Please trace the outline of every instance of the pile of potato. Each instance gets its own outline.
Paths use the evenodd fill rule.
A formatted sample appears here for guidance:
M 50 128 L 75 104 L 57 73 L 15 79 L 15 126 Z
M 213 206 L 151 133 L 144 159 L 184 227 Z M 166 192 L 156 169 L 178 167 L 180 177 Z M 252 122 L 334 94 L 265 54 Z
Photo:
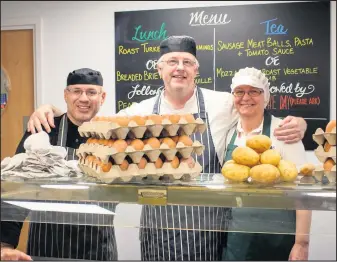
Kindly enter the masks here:
M 250 182 L 255 183 L 269 184 L 276 183 L 283 181 L 287 181 L 288 182 L 293 181 L 297 178 L 298 172 L 296 165 L 290 161 L 282 160 L 279 152 L 271 148 L 272 142 L 268 136 L 262 135 L 256 135 L 247 139 L 245 147 L 236 147 L 232 154 L 232 160 L 227 161 L 222 168 L 222 173 L 224 177 L 231 181 L 240 182 L 246 182 L 250 177 Z

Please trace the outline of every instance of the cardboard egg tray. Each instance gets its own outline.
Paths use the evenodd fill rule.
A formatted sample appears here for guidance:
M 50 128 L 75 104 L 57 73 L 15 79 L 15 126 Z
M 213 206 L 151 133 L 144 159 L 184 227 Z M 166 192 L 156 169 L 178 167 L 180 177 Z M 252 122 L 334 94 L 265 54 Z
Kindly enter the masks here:
M 328 152 L 325 152 L 324 147 L 321 145 L 319 145 L 317 149 L 314 150 L 314 152 L 318 160 L 323 163 L 329 158 L 332 158 L 336 163 L 336 146 L 332 146 Z
M 111 169 L 107 172 L 102 172 L 101 168 L 96 164 L 92 163 L 94 162 L 88 163 L 83 157 L 79 161 L 79 167 L 85 174 L 89 176 L 94 177 L 105 183 L 139 181 L 145 178 L 153 180 L 158 180 L 162 177 L 166 177 L 172 180 L 190 180 L 195 178 L 201 173 L 202 169 L 201 165 L 197 161 L 192 169 L 190 168 L 187 163 L 183 162 L 179 164 L 178 168 L 173 168 L 170 162 L 164 162 L 161 168 L 156 168 L 154 163 L 147 163 L 144 169 L 140 169 L 137 164 L 129 164 L 128 169 L 123 171 L 118 165 L 112 165 Z
M 325 141 L 326 141 L 332 146 L 336 146 L 336 128 L 337 127 L 333 128 L 332 132 L 328 133 L 324 132 L 323 129 L 319 128 L 315 131 L 315 134 L 313 134 L 313 140 L 319 145 L 324 145 Z
M 161 144 L 159 149 L 154 149 L 149 145 L 145 145 L 143 149 L 139 151 L 135 150 L 132 146 L 128 146 L 124 152 L 118 152 L 114 147 L 110 147 L 98 144 L 81 144 L 79 148 L 76 153 L 79 158 L 84 158 L 88 155 L 93 155 L 100 159 L 104 163 L 108 163 L 110 156 L 111 156 L 116 164 L 121 164 L 127 155 L 131 157 L 133 163 L 138 164 L 143 156 L 145 155 L 149 158 L 151 162 L 155 162 L 162 153 L 167 160 L 171 161 L 178 153 L 184 158 L 188 158 L 194 153 L 198 155 L 202 154 L 204 150 L 204 146 L 198 141 L 194 141 L 192 146 L 185 146 L 182 142 L 178 142 L 175 148 L 170 148 L 165 144 Z
M 205 124 L 201 118 L 195 119 L 194 123 L 189 123 L 182 117 L 177 124 L 173 124 L 169 119 L 163 119 L 161 124 L 156 124 L 150 119 L 146 120 L 145 126 L 140 126 L 134 121 L 130 121 L 127 127 L 123 127 L 118 124 L 113 122 L 99 121 L 92 121 L 83 123 L 78 129 L 81 136 L 84 137 L 97 137 L 107 139 L 124 139 L 128 137 L 131 138 L 143 138 L 144 136 L 153 137 L 166 136 L 187 135 L 189 136 L 194 133 L 198 132 L 203 133 L 206 129 Z
M 316 179 L 317 180 L 321 182 L 322 181 L 324 176 L 328 179 L 330 183 L 336 183 L 336 165 L 334 165 L 331 170 L 332 171 L 325 171 L 322 166 L 317 166 L 315 170 L 313 171 L 313 175 Z

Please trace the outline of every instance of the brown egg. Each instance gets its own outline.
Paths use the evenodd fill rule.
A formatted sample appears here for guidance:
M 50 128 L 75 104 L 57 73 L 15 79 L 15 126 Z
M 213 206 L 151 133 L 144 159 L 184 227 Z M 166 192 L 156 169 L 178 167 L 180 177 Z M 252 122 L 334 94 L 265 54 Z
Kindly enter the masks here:
M 130 119 L 130 121 L 134 121 L 140 126 L 144 126 L 146 121 L 145 117 L 139 116 L 132 116 L 128 119 Z
M 98 144 L 99 139 L 94 138 L 91 140 L 91 144 Z
M 144 146 L 145 145 L 146 145 L 148 141 L 148 139 L 143 139 Z
M 130 121 L 131 120 L 127 117 L 116 117 L 115 122 L 121 126 L 122 127 L 127 127 Z
M 93 161 L 93 163 L 99 166 L 101 166 L 103 164 L 101 160 L 97 158 L 96 157 Z
M 154 149 L 159 149 L 160 147 L 160 143 L 158 139 L 154 137 L 150 138 L 149 138 L 147 142 L 148 146 L 149 145 Z
M 147 117 L 149 119 L 147 120 L 151 120 L 156 124 L 160 124 L 162 123 L 163 117 L 160 115 L 152 114 L 154 115 L 151 115 Z
M 163 144 L 167 144 L 170 149 L 172 149 L 176 147 L 176 144 L 171 138 L 167 137 L 165 139 L 164 137 L 161 143 Z
M 96 142 L 100 145 L 103 145 L 104 143 L 104 139 L 100 139 Z
M 144 169 L 147 163 L 148 163 L 146 159 L 147 158 L 142 157 L 139 163 L 138 164 L 138 168 L 140 169 Z
M 185 146 L 192 146 L 193 142 L 191 138 L 190 137 L 186 135 L 183 135 L 179 137 L 178 142 L 182 142 Z
M 108 141 L 107 146 L 109 147 L 113 147 L 114 142 L 115 141 L 111 139 L 109 140 Z
M 91 144 L 93 139 L 95 138 L 88 138 L 86 142 L 87 144 Z
M 328 158 L 325 162 L 323 166 L 324 170 L 327 171 L 331 171 L 331 169 L 335 164 L 334 160 L 332 158 Z
M 128 146 L 125 140 L 120 139 L 116 140 L 113 144 L 114 149 L 115 148 L 117 152 L 125 152 L 125 150 L 127 147 Z
M 179 139 L 179 136 L 175 136 L 170 138 L 176 143 L 178 143 Z
M 88 155 L 86 158 L 86 161 L 89 163 L 93 162 L 96 158 L 96 157 L 92 155 Z
M 331 150 L 331 145 L 327 142 L 325 142 L 324 146 L 324 150 L 325 152 L 329 152 L 330 148 Z
M 119 165 L 120 169 L 124 171 L 128 169 L 129 164 L 127 160 L 125 158 L 122 163 L 122 164 Z
M 163 162 L 160 157 L 154 162 L 156 163 L 154 163 L 156 168 L 158 169 L 162 167 L 163 166 Z
M 144 144 L 142 140 L 138 139 L 135 139 L 134 141 L 133 139 L 130 145 L 137 151 L 139 151 L 143 149 L 144 148 Z
M 181 117 L 180 115 L 169 115 L 169 120 L 170 120 L 172 124 L 177 124 L 179 121 Z
M 109 172 L 112 166 L 112 164 L 113 163 L 109 162 L 106 164 L 102 164 L 101 169 L 103 172 Z
M 107 139 L 103 139 L 102 145 L 107 146 L 108 146 L 109 140 Z
M 179 163 L 180 163 L 178 158 L 176 155 L 171 162 L 170 160 L 171 164 L 171 166 L 176 169 L 177 168 L 179 167 Z
M 336 120 L 332 120 L 327 124 L 325 132 L 329 133 L 333 131 L 332 130 L 335 126 L 336 128 Z
M 96 116 L 94 121 L 102 121 L 103 116 L 102 118 L 101 116 Z
M 194 123 L 195 121 L 195 119 L 193 115 L 191 114 L 185 114 L 180 117 L 186 118 L 184 119 L 189 123 Z

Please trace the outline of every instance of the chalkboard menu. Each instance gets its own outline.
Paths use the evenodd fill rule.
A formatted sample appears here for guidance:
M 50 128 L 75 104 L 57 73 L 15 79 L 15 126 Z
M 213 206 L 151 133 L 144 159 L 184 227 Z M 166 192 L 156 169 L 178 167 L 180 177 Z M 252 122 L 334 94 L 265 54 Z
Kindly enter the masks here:
M 254 67 L 262 70 L 270 80 L 270 87 L 271 97 L 268 109 L 274 116 L 283 117 L 288 115 L 301 116 L 307 120 L 308 127 L 304 141 L 306 150 L 312 150 L 317 147 L 312 140 L 312 135 L 318 127 L 325 127 L 329 120 L 330 114 L 330 2 L 303 2 L 299 3 L 286 3 L 251 5 L 230 6 L 120 12 L 115 12 L 115 44 L 116 112 L 132 104 L 154 96 L 164 87 L 156 69 L 156 63 L 159 57 L 159 45 L 162 40 L 172 35 L 188 35 L 195 38 L 197 45 L 197 57 L 200 63 L 200 74 L 196 80 L 197 86 L 218 91 L 230 91 L 230 84 L 235 72 L 244 67 Z

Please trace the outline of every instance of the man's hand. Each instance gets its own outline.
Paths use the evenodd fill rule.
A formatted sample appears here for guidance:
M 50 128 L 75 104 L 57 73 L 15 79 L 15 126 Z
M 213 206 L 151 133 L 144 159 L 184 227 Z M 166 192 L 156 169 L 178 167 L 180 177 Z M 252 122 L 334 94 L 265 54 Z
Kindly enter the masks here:
M 293 247 L 289 256 L 289 260 L 298 260 L 307 261 L 308 259 L 308 254 L 309 244 L 307 243 L 298 243 L 296 241 Z
M 22 260 L 32 260 L 32 258 L 28 255 L 18 250 L 14 249 L 10 247 L 1 247 L 1 261 L 8 260 L 17 260 L 15 261 Z
M 288 144 L 296 143 L 302 139 L 303 139 L 307 126 L 306 121 L 302 118 L 292 116 L 288 116 L 284 119 L 283 119 L 279 126 L 279 127 L 274 130 L 274 135 L 278 140 L 283 141 Z
M 51 127 L 55 129 L 54 120 L 54 113 L 55 108 L 51 105 L 47 104 L 41 106 L 31 115 L 29 120 L 27 124 L 27 131 L 32 133 L 33 134 L 37 132 L 41 132 L 42 128 L 41 123 L 45 129 L 47 133 L 51 132 Z

